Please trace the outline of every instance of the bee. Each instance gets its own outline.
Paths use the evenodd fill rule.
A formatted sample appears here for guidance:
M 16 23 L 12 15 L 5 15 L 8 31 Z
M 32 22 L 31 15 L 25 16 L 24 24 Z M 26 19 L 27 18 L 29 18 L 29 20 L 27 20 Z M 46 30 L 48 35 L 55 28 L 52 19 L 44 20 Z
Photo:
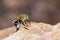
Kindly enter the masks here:
M 20 27 L 20 24 L 23 24 L 24 28 L 29 30 L 30 29 L 26 28 L 28 26 L 27 23 L 31 24 L 30 23 L 29 16 L 26 14 L 20 14 L 16 19 L 14 22 L 15 28 L 16 26 L 16 31 L 18 31 Z

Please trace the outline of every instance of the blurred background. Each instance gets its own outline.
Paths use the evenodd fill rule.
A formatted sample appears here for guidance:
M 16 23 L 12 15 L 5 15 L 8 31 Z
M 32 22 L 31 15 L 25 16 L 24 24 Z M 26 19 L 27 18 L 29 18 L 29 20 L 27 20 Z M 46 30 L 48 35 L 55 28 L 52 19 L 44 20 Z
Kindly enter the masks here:
M 17 17 L 19 14 L 24 13 L 28 14 L 30 18 L 31 21 L 42 22 L 51 24 L 55 24 L 59 22 L 60 22 L 60 0 L 0 0 L 0 30 L 3 29 L 8 28 L 13 26 L 12 20 L 13 21 L 13 17 Z M 10 18 L 11 20 L 9 20 Z

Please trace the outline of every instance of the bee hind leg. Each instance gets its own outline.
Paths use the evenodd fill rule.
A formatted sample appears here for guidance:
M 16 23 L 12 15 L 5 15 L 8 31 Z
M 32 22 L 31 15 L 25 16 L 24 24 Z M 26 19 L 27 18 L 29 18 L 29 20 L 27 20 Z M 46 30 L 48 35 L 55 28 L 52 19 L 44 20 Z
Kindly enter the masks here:
M 23 27 L 28 30 L 29 30 L 27 27 L 26 22 L 23 22 L 22 20 L 22 24 L 26 27 Z
M 28 28 L 24 27 L 25 29 L 30 30 Z

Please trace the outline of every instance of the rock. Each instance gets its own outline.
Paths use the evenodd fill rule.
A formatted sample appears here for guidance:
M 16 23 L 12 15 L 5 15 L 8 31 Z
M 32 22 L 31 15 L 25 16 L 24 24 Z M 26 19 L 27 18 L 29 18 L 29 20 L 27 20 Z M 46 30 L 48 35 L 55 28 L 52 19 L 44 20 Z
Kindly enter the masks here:
M 44 23 L 39 22 L 41 23 L 39 23 L 31 22 L 31 26 L 27 27 L 29 30 L 22 28 L 25 26 L 21 25 L 20 30 L 12 34 L 11 34 L 7 37 L 6 37 L 3 39 L 1 40 L 60 40 L 60 29 L 54 27 L 57 26 L 55 25 L 56 26 L 48 24 Z

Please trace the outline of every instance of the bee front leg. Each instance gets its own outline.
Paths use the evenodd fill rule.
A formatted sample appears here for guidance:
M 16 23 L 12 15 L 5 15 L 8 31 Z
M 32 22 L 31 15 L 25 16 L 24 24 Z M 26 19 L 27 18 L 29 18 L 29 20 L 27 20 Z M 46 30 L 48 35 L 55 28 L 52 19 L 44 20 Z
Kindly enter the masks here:
M 21 22 L 25 27 L 25 22 L 21 21 Z

